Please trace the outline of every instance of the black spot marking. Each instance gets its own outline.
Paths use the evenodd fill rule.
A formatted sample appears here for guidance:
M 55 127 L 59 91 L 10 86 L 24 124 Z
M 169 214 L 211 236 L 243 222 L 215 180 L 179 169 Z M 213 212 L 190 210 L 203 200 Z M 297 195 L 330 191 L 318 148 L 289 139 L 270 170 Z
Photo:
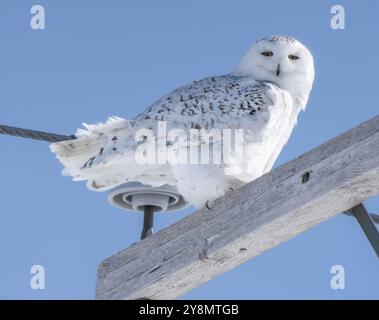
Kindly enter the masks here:
M 200 130 L 201 129 L 200 125 L 196 123 L 196 124 L 192 122 L 191 123 L 191 129 L 195 129 Z

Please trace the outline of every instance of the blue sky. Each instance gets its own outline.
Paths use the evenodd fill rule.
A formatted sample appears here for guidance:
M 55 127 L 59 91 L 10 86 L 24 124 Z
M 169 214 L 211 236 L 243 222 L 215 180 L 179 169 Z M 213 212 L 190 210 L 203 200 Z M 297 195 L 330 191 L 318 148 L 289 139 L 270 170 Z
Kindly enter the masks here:
M 68 134 L 72 134 L 81 123 L 103 121 L 110 115 L 132 118 L 162 95 L 184 83 L 207 76 L 227 73 L 234 67 L 251 43 L 267 35 L 278 34 L 293 35 L 307 45 L 315 57 L 316 79 L 307 110 L 300 116 L 298 125 L 275 165 L 282 164 L 377 114 L 379 107 L 374 101 L 378 87 L 379 60 L 378 23 L 379 1 L 349 1 L 289 0 L 245 1 L 197 0 L 193 1 L 163 0 L 159 1 L 83 0 L 47 1 L 3 0 L 0 9 L 0 88 L 0 123 Z M 88 192 L 83 183 L 75 183 L 60 175 L 61 167 L 45 143 L 10 137 L 0 136 L 0 195 L 0 299 L 94 299 L 96 269 L 100 261 L 138 240 L 142 217 L 134 213 L 127 213 L 108 205 L 105 194 Z M 186 294 L 181 298 L 196 299 L 211 298 L 218 299 L 292 298 L 308 299 L 379 298 L 379 262 L 353 218 L 339 215 Z M 31 30 L 30 25 L 30 9 L 33 4 L 42 4 L 46 11 L 46 30 Z M 330 7 L 341 3 L 346 9 L 346 30 L 332 30 L 330 26 Z M 30 268 L 37 264 L 44 265 L 46 273 L 46 290 L 32 290 L 30 286 Z M 330 267 L 337 264 L 345 266 L 346 290 L 330 289 Z M 194 210 L 190 208 L 181 212 L 158 216 L 155 229 L 162 229 Z M 371 198 L 366 205 L 372 212 L 379 212 L 379 198 Z

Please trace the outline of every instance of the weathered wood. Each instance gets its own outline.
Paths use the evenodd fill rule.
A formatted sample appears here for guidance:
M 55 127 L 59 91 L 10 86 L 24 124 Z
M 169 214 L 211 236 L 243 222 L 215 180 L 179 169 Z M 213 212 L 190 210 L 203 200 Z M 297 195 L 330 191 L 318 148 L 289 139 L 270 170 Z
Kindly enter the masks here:
M 369 197 L 379 193 L 379 116 L 335 138 L 305 154 L 285 164 L 234 192 L 217 201 L 212 211 L 204 209 L 188 216 L 178 222 L 146 239 L 135 244 L 102 262 L 98 269 L 97 299 L 134 299 L 138 298 L 161 299 L 172 299 L 213 278 L 235 267 L 269 249 L 291 238 L 325 220 L 360 203 Z

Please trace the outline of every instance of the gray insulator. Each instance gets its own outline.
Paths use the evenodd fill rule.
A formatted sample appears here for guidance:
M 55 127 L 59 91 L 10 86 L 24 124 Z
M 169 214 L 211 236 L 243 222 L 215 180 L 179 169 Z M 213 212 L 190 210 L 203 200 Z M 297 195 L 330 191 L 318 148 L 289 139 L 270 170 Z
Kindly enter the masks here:
M 119 186 L 109 192 L 108 199 L 111 204 L 122 209 L 143 212 L 145 206 L 153 206 L 155 212 L 163 211 L 164 212 L 178 210 L 188 206 L 188 204 L 173 186 L 166 185 L 158 187 L 153 187 L 136 182 L 131 182 Z

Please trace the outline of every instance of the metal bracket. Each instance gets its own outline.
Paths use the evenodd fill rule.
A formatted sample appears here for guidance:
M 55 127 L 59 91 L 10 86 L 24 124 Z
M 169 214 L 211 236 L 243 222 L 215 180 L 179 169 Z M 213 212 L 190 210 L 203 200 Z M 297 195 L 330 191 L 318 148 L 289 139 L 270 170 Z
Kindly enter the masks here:
M 360 225 L 362 229 L 370 243 L 379 258 L 379 232 L 375 225 L 375 224 L 379 224 L 379 215 L 374 214 L 367 211 L 363 204 L 360 204 L 343 213 L 350 216 L 354 216 Z

